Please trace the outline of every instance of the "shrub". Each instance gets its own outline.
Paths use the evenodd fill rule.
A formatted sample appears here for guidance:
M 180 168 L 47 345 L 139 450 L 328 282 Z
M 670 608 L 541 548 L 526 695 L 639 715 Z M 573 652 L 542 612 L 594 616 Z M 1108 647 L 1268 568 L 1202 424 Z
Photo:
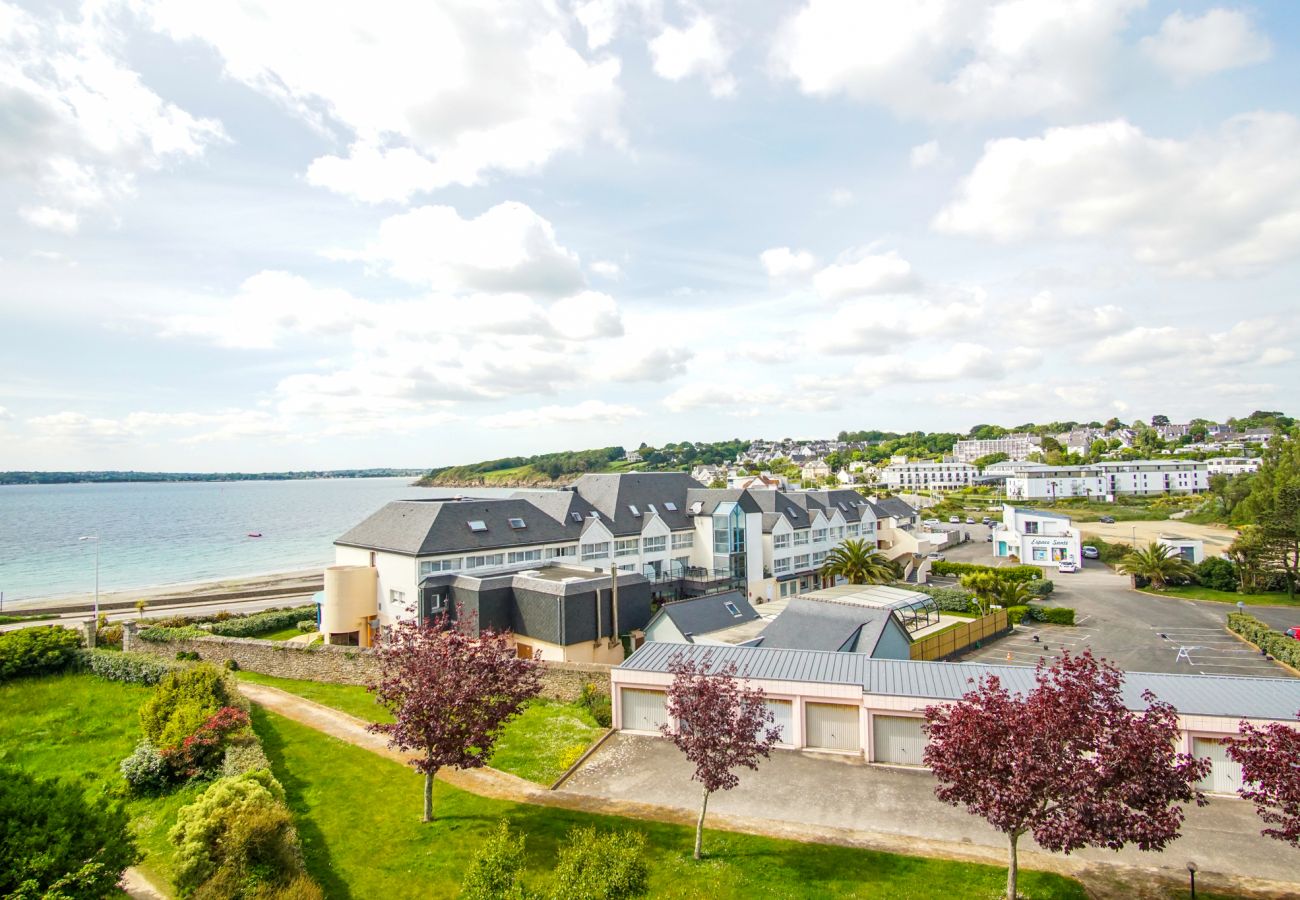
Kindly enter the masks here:
M 211 624 L 211 634 L 229 637 L 253 637 L 268 632 L 296 626 L 308 614 L 315 615 L 315 605 L 286 609 L 270 610 L 238 618 L 233 618 Z
M 244 710 L 227 706 L 210 716 L 191 734 L 183 739 L 178 745 L 163 747 L 160 752 L 164 761 L 178 776 L 188 778 L 201 777 L 211 773 L 223 762 L 226 746 L 231 735 L 249 727 L 249 716 Z
M 560 851 L 554 875 L 554 885 L 550 896 L 555 900 L 622 900 L 644 895 L 648 889 L 648 867 L 644 857 L 646 842 L 644 833 L 631 831 L 615 832 L 599 832 L 594 828 L 588 827 L 574 830 Z
M 181 895 L 199 898 L 259 898 L 278 895 L 304 876 L 300 847 L 290 814 L 284 803 L 283 789 L 268 771 L 260 770 L 215 781 L 191 804 L 181 809 L 167 839 L 176 847 L 174 880 Z M 296 897 L 320 896 L 300 885 Z
M 80 661 L 80 638 L 77 632 L 60 626 L 36 626 L 0 633 L 0 682 L 20 676 L 42 674 L 64 670 Z
M 1031 619 L 1049 624 L 1068 625 L 1075 625 L 1075 609 L 1067 607 L 1044 607 L 1030 604 L 1028 607 L 1029 615 Z
M 1029 606 L 1019 605 L 1004 608 L 1008 618 L 1009 623 L 1013 625 L 1019 624 L 1029 615 Z
M 146 739 L 139 741 L 134 751 L 119 764 L 120 771 L 133 792 L 139 794 L 147 794 L 160 792 L 166 788 L 172 779 L 172 770 L 156 748 Z
M 612 721 L 612 710 L 611 697 L 599 690 L 594 683 L 585 683 L 577 703 L 589 712 L 598 725 L 605 728 L 611 727 Z
M 230 743 L 225 749 L 220 772 L 221 777 L 232 777 L 260 770 L 270 770 L 271 764 L 265 754 L 259 741 L 250 733 L 251 739 Z
M 1267 654 L 1284 663 L 1293 667 L 1300 668 L 1300 642 L 1272 629 L 1265 623 L 1248 614 L 1234 612 L 1228 614 L 1228 628 L 1258 647 Z
M 319 631 L 319 625 L 315 619 L 306 619 L 298 622 L 297 625 L 298 630 L 303 633 L 313 633 Z
M 175 655 L 175 659 L 178 661 L 199 661 L 201 658 L 199 654 L 195 651 L 178 651 Z
M 230 658 L 224 661 L 223 667 L 226 671 L 233 672 L 241 670 L 239 664 L 234 658 Z
M 1026 586 L 1029 593 L 1034 596 L 1041 597 L 1046 597 L 1053 593 L 1055 586 L 1053 581 L 1044 578 L 1031 581 Z
M 1207 557 L 1197 566 L 1196 573 L 1197 580 L 1203 585 L 1211 589 L 1234 593 L 1238 588 L 1239 580 L 1235 565 L 1230 560 L 1220 557 Z
M 524 865 L 525 836 L 521 834 L 517 836 L 513 835 L 507 823 L 503 819 L 492 834 L 486 838 L 467 870 L 461 887 L 460 900 L 525 900 L 530 896 L 520 880 Z
M 128 652 L 116 652 L 95 650 L 85 654 L 86 666 L 94 674 L 111 681 L 149 685 L 155 685 L 165 675 L 180 668 L 173 663 L 148 654 Z
M 219 670 L 210 665 L 202 664 L 168 673 L 158 683 L 153 694 L 140 708 L 139 714 L 144 736 L 159 748 L 176 747 L 187 737 L 195 733 L 205 721 L 223 707 L 234 705 L 236 694 Z
M 977 573 L 993 573 L 1004 580 L 1027 581 L 1043 578 L 1043 571 L 1040 567 L 1033 565 L 1018 565 L 1006 567 L 997 567 L 971 563 L 942 561 L 937 561 L 931 564 L 931 571 L 937 575 L 953 575 L 958 576 Z
M 105 797 L 89 798 L 84 785 L 65 780 L 39 778 L 14 767 L 0 766 L 0 897 L 70 900 L 90 900 L 119 895 L 116 886 L 124 870 L 139 858 L 125 810 Z
M 201 628 L 191 625 L 175 627 L 159 625 L 155 625 L 139 630 L 138 637 L 142 640 L 150 642 L 166 642 L 180 640 L 190 640 L 208 636 L 208 632 Z
M 556 759 L 557 764 L 562 771 L 566 771 L 578 761 L 587 750 L 587 744 L 576 744 L 567 748 L 558 755 Z
M 121 625 L 111 625 L 106 627 L 100 627 L 96 629 L 96 646 L 111 646 L 121 648 L 123 639 L 123 630 Z

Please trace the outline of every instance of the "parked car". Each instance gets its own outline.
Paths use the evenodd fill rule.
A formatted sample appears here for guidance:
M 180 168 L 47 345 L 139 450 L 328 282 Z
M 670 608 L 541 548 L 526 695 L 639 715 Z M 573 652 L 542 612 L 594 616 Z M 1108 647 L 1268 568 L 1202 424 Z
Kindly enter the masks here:
M 965 520 L 965 524 L 975 524 L 975 519 L 972 517 L 968 516 Z
M 1082 557 L 1089 559 L 1099 559 L 1099 551 L 1097 547 L 1090 545 L 1084 545 L 1082 548 Z
M 1078 571 L 1078 565 L 1072 561 L 1068 560 L 1063 560 L 1058 565 L 1058 573 L 1074 573 Z
M 948 521 L 952 524 L 960 524 L 962 520 L 960 516 L 954 515 L 949 517 Z
M 944 561 L 945 559 L 944 555 L 938 552 L 930 552 L 928 555 L 928 559 L 932 561 Z
M 1300 640 L 1300 626 L 1293 626 L 1286 629 L 1285 634 L 1293 639 Z
M 1114 524 L 1116 521 L 1114 517 L 1110 516 L 1099 516 L 1099 522 L 1109 524 Z
M 981 523 L 987 526 L 991 527 L 996 524 L 996 520 L 991 517 L 986 516 L 982 518 Z
M 924 525 L 931 526 L 940 524 L 940 519 L 935 518 L 924 519 L 923 523 Z

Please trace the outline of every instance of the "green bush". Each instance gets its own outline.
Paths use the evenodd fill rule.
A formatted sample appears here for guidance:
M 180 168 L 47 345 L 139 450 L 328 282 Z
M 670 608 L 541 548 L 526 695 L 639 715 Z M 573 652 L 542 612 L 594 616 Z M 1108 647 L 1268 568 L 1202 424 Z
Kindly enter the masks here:
M 139 794 L 148 794 L 162 792 L 172 782 L 172 770 L 156 748 L 146 739 L 139 741 L 134 751 L 119 764 L 120 771 L 133 792 Z
M 86 666 L 93 674 L 111 681 L 149 685 L 155 685 L 165 675 L 179 668 L 175 663 L 142 653 L 93 650 L 84 654 Z
M 1044 607 L 1031 604 L 1028 608 L 1029 617 L 1033 620 L 1049 624 L 1070 625 L 1075 625 L 1075 609 L 1067 607 Z
M 139 858 L 126 811 L 103 796 L 90 798 L 83 784 L 57 779 L 37 778 L 20 769 L 0 765 L 0 897 L 29 900 L 91 900 L 120 895 L 116 887 L 123 871 Z
M 1019 624 L 1029 615 L 1029 606 L 1019 605 L 1005 608 L 1010 624 L 1014 625 Z
M 209 632 L 194 625 L 176 626 L 155 625 L 142 629 L 138 633 L 138 637 L 142 640 L 150 642 L 166 642 L 180 640 L 190 640 L 208 636 Z
M 153 694 L 140 708 L 139 714 L 144 736 L 161 749 L 178 746 L 184 739 L 198 730 L 206 720 L 224 707 L 238 704 L 237 694 L 219 670 L 207 663 L 167 673 L 161 678 Z
M 195 651 L 177 651 L 174 658 L 178 661 L 199 661 L 201 658 L 199 654 Z
M 261 634 L 296 626 L 309 614 L 314 617 L 316 608 L 314 604 L 295 608 L 270 610 L 236 618 L 231 618 L 211 625 L 210 632 L 215 635 L 230 637 L 254 637 Z
M 316 633 L 319 629 L 319 624 L 314 618 L 302 620 L 297 623 L 298 630 L 303 633 Z
M 114 647 L 121 648 L 123 640 L 123 629 L 121 625 L 112 625 L 105 627 L 100 627 L 96 629 L 96 647 Z
M 1053 593 L 1055 586 L 1053 581 L 1044 578 L 1029 582 L 1026 587 L 1031 596 L 1046 597 Z
M 971 563 L 942 561 L 935 561 L 931 566 L 932 573 L 938 575 L 951 575 L 958 576 L 977 573 L 993 573 L 1004 580 L 1023 581 L 1029 581 L 1043 578 L 1043 571 L 1040 567 L 1033 565 L 1020 565 L 1005 567 L 997 567 Z
M 574 830 L 559 853 L 551 896 L 552 900 L 623 900 L 644 895 L 648 889 L 648 868 L 645 858 L 646 839 L 644 833 L 632 831 L 604 832 L 588 827 Z
M 1227 615 L 1229 629 L 1240 635 L 1266 653 L 1279 661 L 1296 668 L 1300 668 L 1300 642 L 1272 629 L 1265 623 L 1248 614 L 1234 612 Z
M 928 595 L 934 599 L 939 610 L 954 612 L 965 612 L 970 611 L 973 594 L 965 589 L 956 587 L 915 584 L 900 585 L 899 587 Z
M 78 632 L 59 626 L 34 626 L 7 632 L 0 633 L 0 681 L 26 675 L 35 675 L 61 671 L 79 662 L 81 657 L 79 652 L 80 638 Z
M 486 838 L 470 863 L 462 883 L 460 895 L 461 900 L 525 900 L 531 896 L 520 880 L 525 864 L 525 838 L 523 834 L 514 836 L 504 819 L 498 825 L 496 830 Z
M 224 898 L 235 900 L 276 896 L 304 875 L 300 846 L 290 813 L 284 803 L 284 790 L 268 771 L 262 770 L 217 780 L 200 794 L 194 803 L 181 809 L 167 839 L 176 847 L 174 880 L 181 895 L 204 899 Z M 309 891 L 297 896 L 320 896 L 319 889 L 313 894 Z
M 585 683 L 577 704 L 587 710 L 601 727 L 608 728 L 612 726 L 612 706 L 610 696 L 601 691 L 592 683 Z
M 1235 565 L 1230 560 L 1219 557 L 1207 557 L 1196 567 L 1196 577 L 1200 584 L 1211 589 L 1234 593 L 1238 588 L 1239 580 Z
M 225 748 L 220 774 L 223 777 L 231 777 L 261 770 L 271 770 L 271 764 L 256 736 L 250 732 L 247 738 L 233 742 Z

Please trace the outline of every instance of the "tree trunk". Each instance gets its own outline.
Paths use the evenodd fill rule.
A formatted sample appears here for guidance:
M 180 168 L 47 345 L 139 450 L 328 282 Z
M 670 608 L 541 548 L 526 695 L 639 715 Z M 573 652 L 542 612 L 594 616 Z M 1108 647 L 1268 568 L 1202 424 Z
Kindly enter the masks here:
M 1009 836 L 1009 862 L 1007 878 L 1007 900 L 1016 900 L 1017 896 L 1018 865 L 1017 852 L 1017 843 L 1020 832 L 1011 832 Z
M 694 859 L 699 860 L 702 858 L 702 834 L 710 791 L 706 787 L 703 791 L 701 807 L 697 823 L 694 851 Z
M 424 788 L 424 808 L 422 821 L 428 823 L 433 821 L 433 788 L 436 775 L 436 769 L 432 769 L 426 774 Z

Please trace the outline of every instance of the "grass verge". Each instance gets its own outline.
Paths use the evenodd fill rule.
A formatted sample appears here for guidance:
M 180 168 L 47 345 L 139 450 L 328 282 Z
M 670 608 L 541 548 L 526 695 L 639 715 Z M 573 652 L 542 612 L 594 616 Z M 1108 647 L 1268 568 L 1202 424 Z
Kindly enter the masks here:
M 435 823 L 420 823 L 422 779 L 410 769 L 256 707 L 253 720 L 296 817 L 308 868 L 331 898 L 415 898 L 456 896 L 470 854 L 501 818 L 526 834 L 527 879 L 538 889 L 546 887 L 558 847 L 570 830 L 583 826 L 640 831 L 647 836 L 652 898 L 911 898 L 993 897 L 1006 880 L 1002 868 L 714 831 L 706 833 L 706 859 L 697 864 L 691 857 L 693 830 L 687 827 L 513 803 L 480 797 L 438 783 L 435 793 Z M 1079 883 L 1048 873 L 1022 872 L 1022 892 L 1031 898 L 1084 898 Z
M 1160 596 L 1209 601 L 1227 604 L 1234 606 L 1239 601 L 1248 606 L 1300 608 L 1300 600 L 1291 600 L 1283 593 L 1245 594 L 1221 591 L 1198 585 L 1171 586 L 1159 591 L 1148 588 L 1139 589 L 1144 593 Z

